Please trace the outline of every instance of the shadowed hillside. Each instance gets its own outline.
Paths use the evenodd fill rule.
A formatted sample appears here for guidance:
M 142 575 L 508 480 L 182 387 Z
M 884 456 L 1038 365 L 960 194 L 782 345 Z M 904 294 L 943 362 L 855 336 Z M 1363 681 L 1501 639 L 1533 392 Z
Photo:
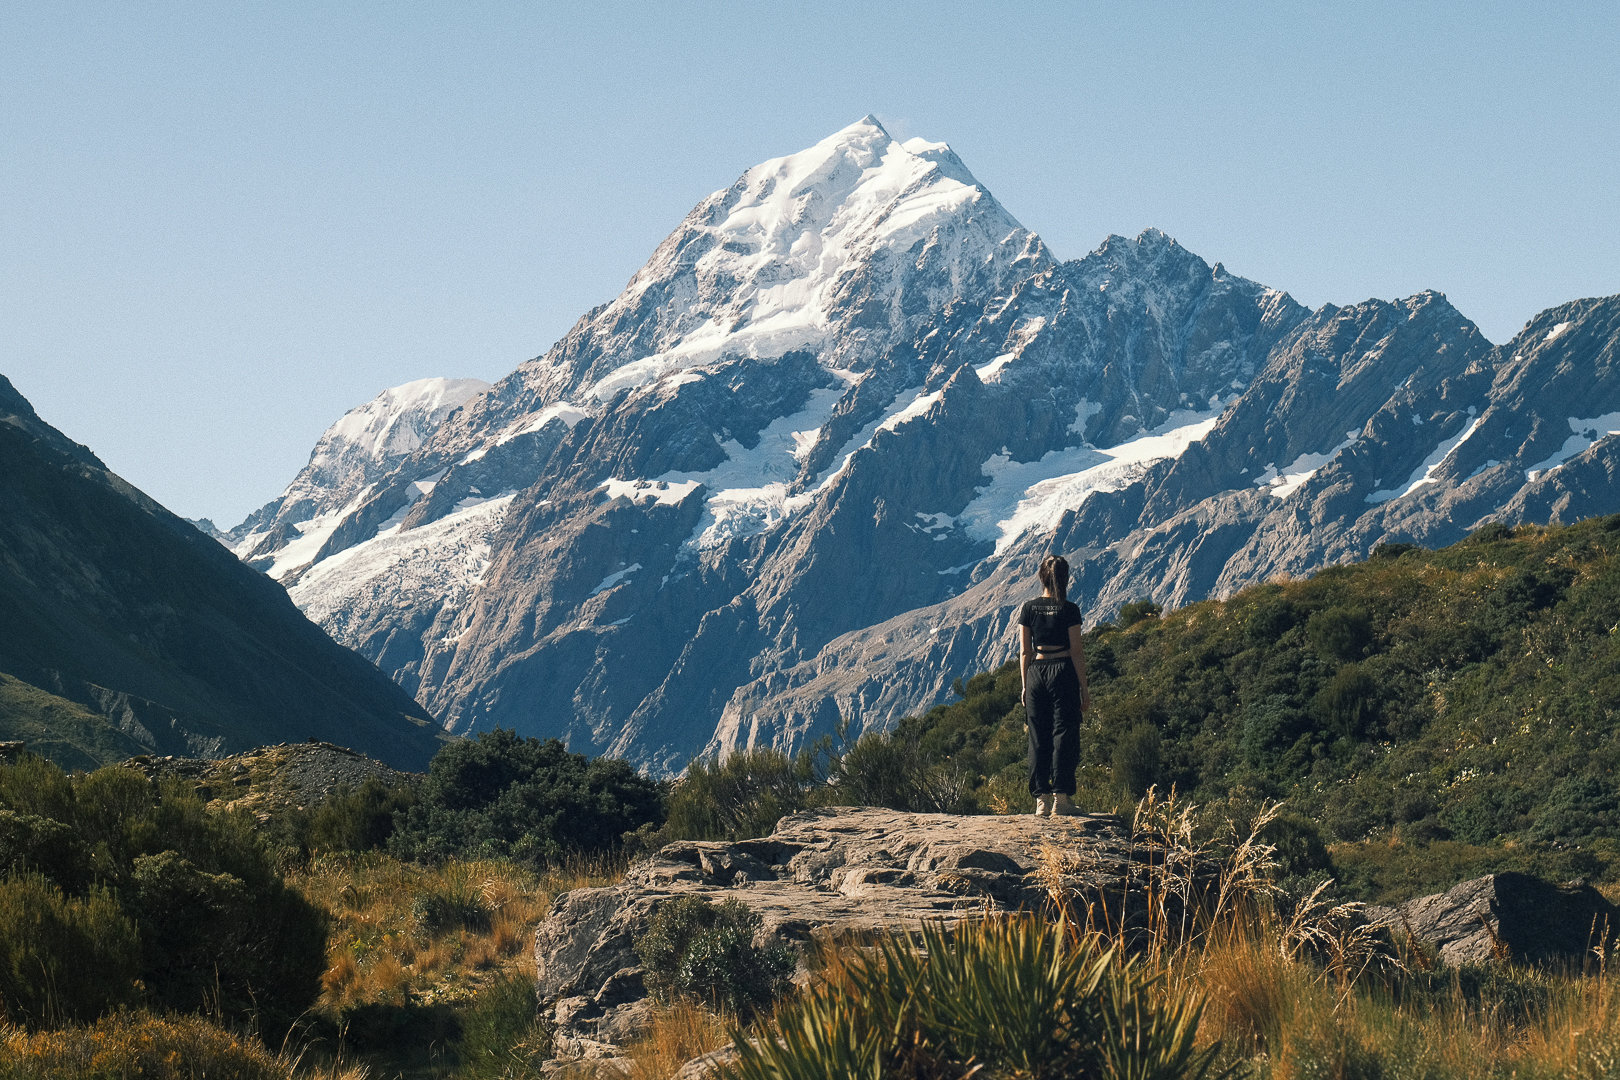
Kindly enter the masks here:
M 4 378 L 0 377 L 0 606 L 0 674 L 0 738 L 19 739 L 68 768 L 87 768 L 142 753 L 218 756 L 258 745 L 317 737 L 349 745 L 402 768 L 423 769 L 440 741 L 429 715 L 369 662 L 335 642 L 298 612 L 279 586 L 238 562 L 229 552 L 113 474 L 90 452 L 45 424 Z

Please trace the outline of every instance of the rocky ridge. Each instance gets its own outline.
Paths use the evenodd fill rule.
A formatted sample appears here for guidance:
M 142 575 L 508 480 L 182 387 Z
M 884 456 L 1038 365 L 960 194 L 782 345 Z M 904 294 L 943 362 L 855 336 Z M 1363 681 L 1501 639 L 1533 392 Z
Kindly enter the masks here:
M 210 810 L 251 812 L 261 823 L 289 810 L 311 810 L 323 803 L 341 787 L 354 791 L 373 777 L 391 787 L 421 779 L 419 774 L 402 772 L 348 748 L 313 740 L 272 745 L 218 759 L 141 755 L 122 763 L 153 781 L 175 778 L 189 784 Z
M 1513 342 L 1495 347 L 1439 293 L 1308 311 L 1285 294 L 1211 265 L 1154 229 L 1060 262 L 941 144 L 895 141 L 869 117 L 801 153 L 763 163 L 699 204 L 614 300 L 586 314 L 562 341 L 453 413 L 423 444 L 322 526 L 317 552 L 259 551 L 298 571 L 285 576 L 296 604 L 340 640 L 375 661 L 455 732 L 501 725 L 565 739 L 575 751 L 619 754 L 658 774 L 679 772 L 692 755 L 765 744 L 792 750 L 846 718 L 876 729 L 944 698 L 953 679 L 998 665 L 1011 654 L 1010 619 L 1042 554 L 1064 550 L 1076 565 L 1076 591 L 1092 621 L 1143 595 L 1170 606 L 1365 556 L 1381 541 L 1448 544 L 1485 521 L 1563 521 L 1620 508 L 1612 481 L 1620 420 L 1620 298 L 1577 301 L 1538 315 Z

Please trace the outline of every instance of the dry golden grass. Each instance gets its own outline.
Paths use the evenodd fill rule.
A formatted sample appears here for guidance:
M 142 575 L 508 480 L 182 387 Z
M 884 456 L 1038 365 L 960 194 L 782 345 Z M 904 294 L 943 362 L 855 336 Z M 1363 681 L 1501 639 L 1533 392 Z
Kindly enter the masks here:
M 732 1025 L 730 1020 L 695 1002 L 677 1001 L 668 1006 L 656 1008 L 646 1031 L 625 1049 L 632 1063 L 632 1080 L 667 1080 L 686 1062 L 724 1046 L 730 1041 L 729 1030 Z
M 308 1064 L 287 1053 L 273 1054 L 255 1038 L 241 1037 L 195 1015 L 158 1017 L 143 1012 L 112 1014 L 88 1026 L 36 1032 L 0 1025 L 0 1078 L 11 1080 L 85 1080 L 194 1080 L 203 1076 L 215 1080 L 365 1080 L 365 1069 Z
M 333 914 L 333 924 L 318 1010 L 333 1018 L 349 1007 L 381 1002 L 460 1002 L 472 999 L 491 979 L 510 972 L 533 974 L 532 934 L 556 896 L 570 889 L 608 884 L 622 876 L 623 862 L 608 859 L 582 860 L 538 874 L 504 861 L 451 861 L 439 867 L 425 867 L 373 852 L 318 856 L 307 869 L 289 874 L 289 883 Z M 422 916 L 424 897 L 445 897 L 476 916 L 438 925 Z

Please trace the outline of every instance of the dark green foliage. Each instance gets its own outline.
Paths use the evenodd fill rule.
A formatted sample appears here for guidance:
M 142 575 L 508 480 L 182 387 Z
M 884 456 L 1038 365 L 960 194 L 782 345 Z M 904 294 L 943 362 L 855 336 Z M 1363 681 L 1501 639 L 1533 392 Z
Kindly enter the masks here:
M 408 785 L 390 787 L 375 776 L 370 776 L 353 792 L 341 784 L 326 801 L 314 811 L 309 820 L 308 842 L 311 852 L 342 851 L 360 852 L 382 848 L 393 834 L 397 815 L 409 808 L 415 801 L 415 789 Z
M 1156 617 L 1162 613 L 1162 607 L 1146 597 L 1135 601 L 1124 604 L 1119 610 L 1114 621 L 1117 627 L 1123 629 L 1134 625 L 1148 618 Z
M 655 911 L 648 929 L 636 943 L 636 951 L 645 968 L 648 988 L 665 999 L 685 993 L 743 1016 L 772 1002 L 786 990 L 797 962 L 793 949 L 781 945 L 760 947 L 754 942 L 763 920 L 738 899 L 711 905 L 699 897 L 687 896 L 665 902 Z
M 729 840 L 768 835 L 781 817 L 812 805 L 812 794 L 821 780 L 807 752 L 793 760 L 778 750 L 766 747 L 735 752 L 723 761 L 696 759 L 689 765 L 686 775 L 675 785 L 668 798 L 666 832 L 670 838 Z
M 389 841 L 389 849 L 402 858 L 435 861 L 450 857 L 508 857 L 531 866 L 557 862 L 570 852 L 603 851 L 620 843 L 622 835 L 663 819 L 659 787 L 621 760 L 572 754 L 558 740 L 521 738 L 509 730 L 497 729 L 446 746 L 435 756 L 415 802 L 398 817 L 398 828 Z
M 81 896 L 69 896 L 42 876 L 9 874 L 0 879 L 0 1010 L 12 1023 L 54 1026 L 69 1022 L 86 1023 L 114 1007 L 138 1004 L 139 947 L 136 929 L 106 890 L 94 889 Z
M 9 810 L 0 810 L 0 874 L 36 871 L 73 894 L 82 894 L 91 882 L 89 853 L 69 824 L 46 817 Z
M 1366 612 L 1348 607 L 1333 607 L 1311 614 L 1307 624 L 1307 631 L 1311 644 L 1321 657 L 1343 661 L 1352 661 L 1362 658 L 1372 646 L 1372 627 Z
M 1317 825 L 1309 819 L 1297 813 L 1283 813 L 1272 820 L 1261 833 L 1261 839 L 1275 848 L 1278 876 L 1284 879 L 1303 879 L 1333 870 L 1332 859 Z
M 964 762 L 932 752 L 923 745 L 922 733 L 917 723 L 904 721 L 891 732 L 866 732 L 840 753 L 833 752 L 830 743 L 822 744 L 828 756 L 826 768 L 828 785 L 819 801 L 829 805 L 876 806 L 916 812 L 956 813 L 971 809 L 974 805 L 969 795 L 973 779 Z M 847 733 L 847 723 L 839 735 Z
M 111 904 L 133 925 L 134 957 L 147 1004 L 165 1010 L 215 1012 L 235 1023 L 255 1023 L 274 1039 L 316 998 L 325 964 L 326 916 L 284 884 L 251 818 L 238 814 L 210 814 L 195 795 L 176 782 L 155 787 L 135 770 L 110 766 L 71 782 L 49 763 L 30 757 L 0 768 L 0 842 L 13 868 L 45 874 L 67 903 Z M 69 951 L 56 960 L 77 972 L 78 955 Z M 50 947 L 70 948 L 69 938 L 58 935 Z
M 1116 781 L 1134 796 L 1140 797 L 1152 786 L 1158 783 L 1161 763 L 1161 736 L 1156 728 L 1147 724 L 1141 724 L 1131 729 L 1116 743 L 1112 757 L 1113 772 Z

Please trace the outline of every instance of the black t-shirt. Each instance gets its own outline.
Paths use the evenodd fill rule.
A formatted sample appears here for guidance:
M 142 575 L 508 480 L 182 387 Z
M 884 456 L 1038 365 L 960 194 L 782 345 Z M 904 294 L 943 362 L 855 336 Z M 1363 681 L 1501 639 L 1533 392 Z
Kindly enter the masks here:
M 1069 627 L 1082 625 L 1082 616 L 1077 605 L 1069 601 L 1061 601 L 1051 597 L 1042 596 L 1028 601 L 1022 606 L 1018 620 L 1019 625 L 1031 627 L 1033 643 L 1036 647 L 1049 650 L 1069 648 Z

